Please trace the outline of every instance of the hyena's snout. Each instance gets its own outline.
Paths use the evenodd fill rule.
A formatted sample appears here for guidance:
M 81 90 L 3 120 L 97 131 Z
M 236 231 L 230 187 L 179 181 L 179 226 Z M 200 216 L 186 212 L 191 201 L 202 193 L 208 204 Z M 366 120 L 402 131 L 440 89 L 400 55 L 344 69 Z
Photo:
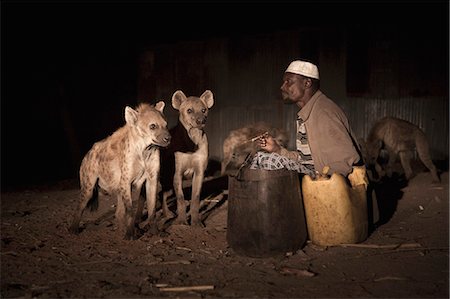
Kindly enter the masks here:
M 207 116 L 203 115 L 201 115 L 197 117 L 196 116 L 195 121 L 196 125 L 200 127 L 205 125 L 207 120 Z
M 170 144 L 171 140 L 171 136 L 168 130 L 166 129 L 165 129 L 160 132 L 160 133 L 156 135 L 155 142 L 158 145 L 162 147 L 166 147 Z

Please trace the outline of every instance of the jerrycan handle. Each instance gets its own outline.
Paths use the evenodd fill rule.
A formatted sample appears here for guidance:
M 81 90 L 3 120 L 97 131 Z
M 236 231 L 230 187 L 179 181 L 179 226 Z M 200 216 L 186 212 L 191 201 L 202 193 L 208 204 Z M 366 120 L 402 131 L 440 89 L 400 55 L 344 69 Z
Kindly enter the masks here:
M 330 167 L 328 166 L 324 166 L 321 173 L 317 171 L 315 173 L 315 177 L 312 178 L 315 180 L 325 180 L 330 178 L 330 175 L 328 173 L 330 169 Z

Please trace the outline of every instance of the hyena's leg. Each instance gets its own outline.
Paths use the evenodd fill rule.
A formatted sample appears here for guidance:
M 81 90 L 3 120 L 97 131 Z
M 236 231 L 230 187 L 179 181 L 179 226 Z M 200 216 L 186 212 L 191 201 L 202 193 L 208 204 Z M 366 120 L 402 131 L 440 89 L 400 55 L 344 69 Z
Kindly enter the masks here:
M 195 173 L 193 178 L 192 187 L 192 194 L 190 206 L 191 221 L 191 225 L 199 226 L 203 226 L 203 225 L 199 216 L 200 202 L 200 197 L 204 175 L 202 171 Z
M 158 228 L 157 228 L 155 208 L 156 208 L 157 188 L 157 173 L 152 173 L 154 174 L 150 174 L 148 179 L 147 179 L 145 183 L 146 193 L 146 197 L 148 216 L 148 223 L 149 231 L 153 234 L 159 233 L 158 232 Z
M 411 166 L 411 152 L 407 151 L 402 151 L 400 152 L 399 153 L 400 160 L 403 168 L 404 169 L 406 178 L 408 179 L 412 178 L 413 174 L 413 172 Z
M 175 221 L 173 222 L 176 224 L 183 224 L 187 225 L 186 204 L 182 187 L 182 173 L 178 171 L 176 171 L 174 176 L 173 185 L 176 196 L 177 202 L 177 217 Z
M 79 233 L 79 224 L 83 213 L 89 203 L 89 202 L 98 200 L 98 189 L 96 188 L 97 184 L 97 177 L 92 176 L 90 177 L 86 174 L 82 176 L 80 182 L 81 187 L 80 192 L 80 201 L 76 210 L 74 214 L 72 222 L 69 231 L 73 233 Z
M 162 198 L 163 196 L 162 202 L 162 206 L 163 214 L 165 218 L 174 218 L 175 216 L 175 215 L 168 207 L 167 201 L 169 196 L 173 195 L 173 190 L 168 190 L 170 191 L 162 192 Z
M 385 167 L 385 173 L 388 178 L 392 177 L 394 167 L 397 157 L 397 153 L 391 150 L 388 150 L 388 159 L 387 163 Z
M 435 166 L 432 161 L 431 156 L 429 152 L 429 146 L 425 136 L 416 139 L 416 148 L 418 155 L 420 159 L 429 170 L 433 178 L 433 182 L 440 182 L 440 179 L 437 173 L 437 170 Z
M 386 173 L 382 166 L 377 162 L 375 162 L 375 164 L 374 169 L 377 174 L 378 178 L 379 179 L 384 176 L 386 175 Z
M 119 190 L 117 200 L 117 204 L 116 215 L 118 219 L 119 227 L 122 232 L 125 228 L 125 234 L 124 239 L 135 239 L 135 232 L 133 212 L 132 204 L 131 189 L 131 184 L 125 181 L 123 181 Z
M 124 227 L 125 219 L 125 207 L 124 203 L 120 194 L 117 194 L 116 197 L 117 201 L 116 206 L 115 216 L 118 227 L 118 228 L 121 233 L 125 231 L 125 225 Z
M 143 212 L 144 202 L 145 204 L 146 197 L 142 196 L 142 191 L 143 191 L 141 186 L 136 186 L 136 187 L 132 192 L 132 198 L 133 206 L 135 203 L 137 207 L 134 220 L 134 224 L 136 228 L 139 228 L 139 224 L 140 224 Z

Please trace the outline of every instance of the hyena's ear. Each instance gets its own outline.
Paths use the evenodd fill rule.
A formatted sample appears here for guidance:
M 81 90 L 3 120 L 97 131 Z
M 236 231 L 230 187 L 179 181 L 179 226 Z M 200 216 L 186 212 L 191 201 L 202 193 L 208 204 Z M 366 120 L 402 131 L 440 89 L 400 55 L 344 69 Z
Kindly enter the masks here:
M 213 94 L 210 90 L 206 90 L 200 97 L 200 98 L 205 104 L 208 108 L 208 109 L 212 107 L 214 105 L 214 101 Z
M 178 90 L 173 94 L 172 99 L 172 105 L 174 109 L 179 110 L 180 107 L 183 101 L 184 101 L 187 99 L 185 94 L 180 90 Z
M 159 102 L 155 104 L 155 109 L 162 113 L 163 113 L 163 110 L 165 106 L 165 103 L 163 101 L 159 101 Z
M 127 124 L 134 125 L 136 124 L 138 117 L 138 112 L 130 107 L 128 106 L 126 106 L 125 111 L 125 119 Z
M 383 141 L 380 139 L 378 139 L 375 144 L 375 145 L 378 150 L 382 150 L 381 149 L 383 146 Z

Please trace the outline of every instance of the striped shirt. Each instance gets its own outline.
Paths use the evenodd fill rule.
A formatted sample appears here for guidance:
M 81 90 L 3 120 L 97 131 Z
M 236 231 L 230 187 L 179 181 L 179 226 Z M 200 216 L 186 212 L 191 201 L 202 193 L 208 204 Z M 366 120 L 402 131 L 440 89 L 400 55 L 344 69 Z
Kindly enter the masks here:
M 296 147 L 299 154 L 299 162 L 304 166 L 313 172 L 315 171 L 313 158 L 312 157 L 310 147 L 308 141 L 308 137 L 306 129 L 305 124 L 302 118 L 299 117 L 297 120 L 297 124 Z

